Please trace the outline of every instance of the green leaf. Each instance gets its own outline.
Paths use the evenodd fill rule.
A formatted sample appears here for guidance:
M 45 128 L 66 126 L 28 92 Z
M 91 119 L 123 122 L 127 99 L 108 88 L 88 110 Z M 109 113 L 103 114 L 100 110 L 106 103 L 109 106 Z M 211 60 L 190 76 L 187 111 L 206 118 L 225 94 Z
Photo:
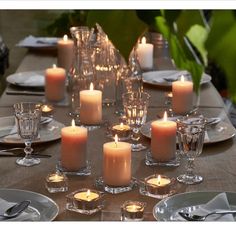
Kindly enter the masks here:
M 208 60 L 207 55 L 207 51 L 205 48 L 205 44 L 208 34 L 208 30 L 202 26 L 200 25 L 193 25 L 187 33 L 188 34 L 186 34 L 189 40 L 192 44 L 198 51 L 200 54 L 205 66 L 207 65 Z
M 211 28 L 206 44 L 209 53 L 209 57 L 217 63 L 225 73 L 227 77 L 229 93 L 233 102 L 236 103 L 236 81 L 235 76 L 236 72 L 235 68 L 236 58 L 235 35 L 236 35 L 236 22 L 233 11 L 226 10 L 228 11 L 214 11 L 212 15 Z
M 147 29 L 147 25 L 138 18 L 135 10 L 91 10 L 88 14 L 87 22 L 90 27 L 94 26 L 96 22 L 102 27 L 104 31 L 117 49 L 118 49 L 128 62 L 129 55 L 141 34 Z
M 190 72 L 191 73 L 195 91 L 198 93 L 199 91 L 201 77 L 204 67 L 200 64 L 199 64 L 193 59 L 189 59 L 188 55 L 186 55 L 185 51 L 180 41 L 175 33 L 171 32 L 171 26 L 169 26 L 165 18 L 160 16 L 156 18 L 156 24 L 158 28 L 163 35 L 168 41 L 169 43 L 171 55 L 174 60 L 177 67 L 177 68 L 186 70 Z

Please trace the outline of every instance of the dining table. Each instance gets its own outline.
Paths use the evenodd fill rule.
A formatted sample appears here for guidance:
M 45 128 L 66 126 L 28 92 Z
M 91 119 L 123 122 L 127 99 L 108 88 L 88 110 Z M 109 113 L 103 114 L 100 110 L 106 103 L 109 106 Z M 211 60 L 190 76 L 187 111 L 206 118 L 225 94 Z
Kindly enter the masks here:
M 67 175 L 68 179 L 68 192 L 50 193 L 45 186 L 45 179 L 48 174 L 55 171 L 61 156 L 61 139 L 38 142 L 33 143 L 34 151 L 43 154 L 48 154 L 52 157 L 42 158 L 40 164 L 29 167 L 17 166 L 15 157 L 7 156 L 0 156 L 0 188 L 5 189 L 16 189 L 35 192 L 48 197 L 54 201 L 59 207 L 59 212 L 53 221 L 121 221 L 121 207 L 125 201 L 129 200 L 145 202 L 144 221 L 156 221 L 158 217 L 154 217 L 153 210 L 155 205 L 162 200 L 148 196 L 140 192 L 140 188 L 137 184 L 131 191 L 116 194 L 112 194 L 102 190 L 104 194 L 103 198 L 104 204 L 103 208 L 95 214 L 88 215 L 68 210 L 66 207 L 67 201 L 67 195 L 79 189 L 86 188 L 100 190 L 96 184 L 96 180 L 103 175 L 103 144 L 112 140 L 107 134 L 109 130 L 109 126 L 119 122 L 119 116 L 115 113 L 119 107 L 115 106 L 103 107 L 103 115 L 104 125 L 88 132 L 88 149 L 87 157 L 91 164 L 91 174 L 87 176 Z M 200 112 L 206 117 L 220 117 L 222 123 L 225 127 L 219 125 L 216 136 L 209 137 L 209 141 L 205 143 L 201 155 L 195 159 L 195 171 L 203 176 L 203 182 L 191 185 L 187 185 L 176 182 L 174 188 L 173 196 L 180 193 L 210 191 L 225 192 L 236 192 L 236 140 L 234 136 L 236 131 L 229 118 L 228 110 L 214 85 L 210 81 L 201 85 L 200 90 L 200 103 L 198 107 Z M 45 102 L 45 97 L 44 90 L 39 90 L 32 88 L 27 88 L 8 83 L 0 99 L 0 117 L 14 116 L 13 104 L 20 102 Z M 136 152 L 132 152 L 131 169 L 132 177 L 139 181 L 143 180 L 147 177 L 154 174 L 160 174 L 176 179 L 177 176 L 185 172 L 186 158 L 180 157 L 180 166 L 148 166 L 145 162 L 146 154 L 147 150 Z M 39 50 L 29 50 L 24 57 L 15 73 L 44 70 L 50 67 L 57 62 L 56 54 L 50 51 L 42 52 Z M 151 96 L 148 108 L 147 118 L 147 122 L 158 119 L 166 108 L 165 97 L 166 92 L 171 91 L 171 87 L 164 87 L 152 84 L 144 83 L 144 91 L 148 92 Z M 70 105 L 69 96 L 67 96 L 64 103 L 58 104 L 54 104 L 53 119 L 65 126 L 70 126 L 72 119 L 70 115 Z M 162 70 L 173 69 L 173 63 L 165 58 L 156 58 L 158 67 L 154 70 Z M 0 150 L 18 146 L 19 144 L 4 142 L 0 140 Z M 150 148 L 150 138 L 143 134 L 140 140 Z M 40 92 L 35 95 L 34 92 Z M 224 129 L 228 129 L 226 133 Z

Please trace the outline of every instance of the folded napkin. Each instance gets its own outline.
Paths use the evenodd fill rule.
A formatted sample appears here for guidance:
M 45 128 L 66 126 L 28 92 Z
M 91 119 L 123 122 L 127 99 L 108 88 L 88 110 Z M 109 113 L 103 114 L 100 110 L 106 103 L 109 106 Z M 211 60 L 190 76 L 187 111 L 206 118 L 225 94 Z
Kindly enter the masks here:
M 186 71 L 182 70 L 183 71 L 173 70 L 159 70 L 161 71 L 157 71 L 151 72 L 143 73 L 143 77 L 145 81 L 162 83 L 166 83 L 167 81 L 163 79 L 165 78 L 169 78 L 173 79 L 173 81 L 177 79 L 182 75 L 185 75 L 190 74 Z
M 45 84 L 45 79 L 43 75 L 33 75 L 23 81 L 20 81 L 16 82 L 17 84 L 31 86 L 44 86 Z
M 28 36 L 19 42 L 16 46 L 21 47 L 43 47 L 56 46 L 58 39 L 58 38 L 51 37 L 53 38 L 45 37 L 35 37 L 31 35 Z
M 34 209 L 29 206 L 29 207 L 18 216 L 14 218 L 5 218 L 1 216 L 0 217 L 0 221 L 35 221 L 39 220 L 40 216 L 40 215 L 37 210 Z M 1 198 L 0 199 L 0 214 L 3 214 L 7 209 L 16 204 L 17 203 L 11 202 L 9 202 Z
M 197 209 L 191 212 L 191 214 L 204 215 L 217 210 L 231 210 L 227 197 L 226 192 L 225 194 L 224 192 L 217 195 L 211 200 L 207 203 L 203 205 L 202 205 Z M 215 215 L 217 214 L 207 217 L 205 221 L 235 221 L 233 216 L 232 214 L 220 215 Z M 179 214 L 176 214 L 176 220 L 185 221 L 187 221 L 186 220 L 182 218 Z

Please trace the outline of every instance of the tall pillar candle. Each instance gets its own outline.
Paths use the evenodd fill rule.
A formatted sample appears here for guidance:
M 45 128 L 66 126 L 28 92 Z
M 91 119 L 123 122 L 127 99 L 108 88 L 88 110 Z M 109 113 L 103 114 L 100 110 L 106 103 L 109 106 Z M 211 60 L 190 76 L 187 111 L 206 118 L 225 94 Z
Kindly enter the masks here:
M 53 102 L 57 102 L 62 101 L 65 97 L 65 89 L 66 73 L 64 68 L 56 67 L 54 64 L 52 68 L 50 68 L 46 69 L 45 76 L 45 95 L 47 100 Z
M 88 90 L 84 90 L 80 91 L 80 122 L 83 124 L 89 125 L 93 125 L 100 124 L 102 120 L 102 92 L 98 90 L 94 90 L 93 88 L 93 84 L 91 82 L 90 89 Z
M 173 112 L 177 114 L 183 115 L 187 113 L 192 110 L 193 104 L 193 82 L 191 81 L 186 81 L 184 77 L 185 76 L 181 76 L 181 80 L 180 81 L 176 81 L 172 83 L 172 93 L 173 95 L 172 100 L 172 104 Z
M 167 162 L 175 158 L 176 146 L 176 131 L 177 127 L 176 122 L 167 120 L 167 116 L 165 111 L 163 120 L 159 120 L 152 122 L 151 127 L 151 151 L 153 158 L 159 162 Z
M 86 167 L 87 151 L 87 129 L 83 127 L 79 127 L 74 125 L 74 119 L 72 122 L 72 126 L 62 128 L 61 131 L 61 166 L 64 170 L 73 172 L 74 171 L 76 172 L 82 168 Z
M 103 177 L 105 184 L 109 185 L 110 186 L 127 186 L 130 184 L 131 178 L 131 146 L 129 143 L 123 142 L 118 142 L 116 137 L 115 142 L 111 142 L 103 144 Z
M 74 44 L 72 40 L 67 38 L 69 37 L 66 35 L 64 35 L 64 36 L 62 39 L 58 40 L 57 45 L 57 54 L 58 66 L 64 68 L 68 72 L 72 64 L 73 56 Z
M 153 66 L 153 44 L 147 43 L 146 44 L 146 39 L 144 36 L 141 41 L 142 42 L 138 44 L 137 52 L 140 65 L 142 69 L 151 69 Z

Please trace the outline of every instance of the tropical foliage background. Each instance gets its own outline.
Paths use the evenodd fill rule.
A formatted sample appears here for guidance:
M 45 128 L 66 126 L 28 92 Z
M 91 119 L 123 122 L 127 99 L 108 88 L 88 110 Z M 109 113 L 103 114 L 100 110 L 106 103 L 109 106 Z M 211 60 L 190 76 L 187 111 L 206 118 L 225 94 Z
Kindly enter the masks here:
M 232 101 L 236 103 L 236 37 L 236 16 L 234 10 L 92 10 L 84 11 L 78 10 L 64 13 L 51 24 L 47 28 L 48 32 L 54 35 L 60 36 L 67 32 L 70 26 L 77 25 L 83 25 L 94 26 L 96 22 L 101 25 L 115 46 L 127 60 L 130 52 L 140 36 L 146 31 L 155 31 L 161 33 L 168 40 L 171 54 L 178 68 L 188 70 L 192 75 L 196 91 L 198 91 L 202 72 L 209 66 L 209 62 L 214 64 L 224 73 L 227 80 L 229 94 Z

